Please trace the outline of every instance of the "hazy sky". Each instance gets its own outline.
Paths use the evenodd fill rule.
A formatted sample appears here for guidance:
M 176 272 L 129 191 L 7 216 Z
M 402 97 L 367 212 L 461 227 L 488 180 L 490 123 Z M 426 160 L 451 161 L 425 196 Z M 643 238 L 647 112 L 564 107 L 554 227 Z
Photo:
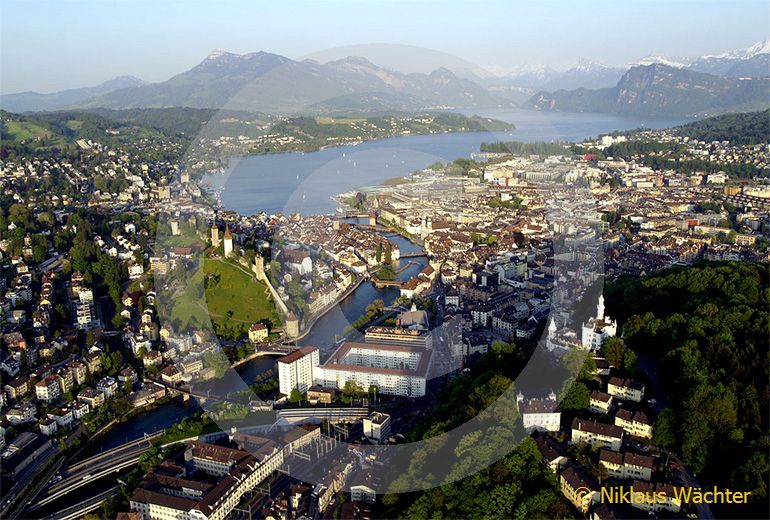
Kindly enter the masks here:
M 330 47 L 377 42 L 417 45 L 447 52 L 481 65 L 507 69 L 540 63 L 562 68 L 585 58 L 620 66 L 652 53 L 680 56 L 711 54 L 742 48 L 770 37 L 770 3 L 765 0 L 726 1 L 655 0 L 517 1 L 392 0 L 242 1 L 221 2 L 184 0 L 128 1 L 84 0 L 64 1 L 0 0 L 0 90 L 5 93 L 26 90 L 45 92 L 95 84 L 119 75 L 131 74 L 148 81 L 162 81 L 197 64 L 215 47 L 240 53 L 264 50 L 295 58 Z

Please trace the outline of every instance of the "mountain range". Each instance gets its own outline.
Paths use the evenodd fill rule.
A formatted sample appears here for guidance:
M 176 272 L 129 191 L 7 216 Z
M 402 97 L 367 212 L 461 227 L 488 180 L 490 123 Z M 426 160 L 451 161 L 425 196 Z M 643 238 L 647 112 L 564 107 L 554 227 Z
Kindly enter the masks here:
M 612 88 L 561 90 L 552 93 L 543 91 L 534 95 L 524 106 L 533 109 L 578 112 L 595 112 L 658 117 L 673 117 L 711 115 L 729 112 L 760 110 L 766 108 L 770 97 L 770 78 L 738 79 L 708 74 L 657 63 L 647 65 L 639 65 L 628 70 Z
M 460 78 L 447 69 L 441 68 L 428 74 L 418 73 L 405 74 L 382 68 L 361 57 L 350 57 L 322 64 L 311 60 L 297 61 L 271 53 L 259 52 L 242 55 L 216 50 L 198 65 L 163 82 L 132 86 L 103 93 L 77 103 L 77 108 L 137 108 L 183 106 L 199 108 L 226 108 L 283 114 L 338 111 L 414 111 L 432 108 L 483 107 L 502 106 L 506 103 L 472 81 Z
M 0 96 L 0 108 L 14 112 L 105 108 L 109 109 L 178 107 L 219 108 L 283 115 L 314 113 L 377 113 L 412 112 L 430 109 L 466 109 L 519 106 L 544 110 L 572 110 L 647 115 L 688 115 L 754 108 L 766 93 L 766 82 L 755 78 L 770 77 L 770 42 L 760 42 L 751 48 L 688 60 L 651 55 L 639 60 L 629 68 L 608 66 L 592 61 L 584 61 L 563 72 L 545 67 L 499 76 L 490 75 L 469 63 L 435 51 L 419 53 L 420 49 L 406 46 L 379 45 L 334 49 L 299 61 L 267 52 L 239 54 L 216 50 L 194 67 L 163 82 L 147 83 L 130 76 L 119 77 L 94 87 L 73 89 L 51 94 L 25 92 Z M 369 52 L 377 64 L 367 58 L 343 55 L 354 50 Z M 403 61 L 403 71 L 395 69 Z
M 664 56 L 652 55 L 640 60 L 635 64 L 643 65 L 658 63 L 680 68 L 684 68 L 694 71 L 736 78 L 753 78 L 770 76 L 770 39 L 757 43 L 745 49 L 723 53 L 718 55 L 706 55 L 693 59 L 669 58 Z
M 594 61 L 584 61 L 565 71 L 559 71 L 549 67 L 538 67 L 499 74 L 498 82 L 535 91 L 585 88 L 594 89 L 614 86 L 621 77 L 629 68 L 640 65 L 659 64 L 711 74 L 737 78 L 770 76 L 770 40 L 764 40 L 744 49 L 728 52 L 717 55 L 702 56 L 695 58 L 672 57 L 659 54 L 650 54 L 633 62 L 626 66 L 613 66 L 603 65 Z
M 120 76 L 102 83 L 96 86 L 72 89 L 46 94 L 30 91 L 4 95 L 0 99 L 0 104 L 4 110 L 15 112 L 38 111 L 51 111 L 73 106 L 84 102 L 89 99 L 120 89 L 140 86 L 145 84 L 144 80 L 131 76 Z

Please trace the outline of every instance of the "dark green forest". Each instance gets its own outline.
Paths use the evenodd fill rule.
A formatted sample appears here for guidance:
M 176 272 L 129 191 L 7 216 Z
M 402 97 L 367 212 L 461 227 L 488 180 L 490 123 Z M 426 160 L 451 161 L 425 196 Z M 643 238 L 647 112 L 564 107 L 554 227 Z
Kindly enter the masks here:
M 767 512 L 770 439 L 768 435 L 769 379 L 768 333 L 770 329 L 768 306 L 768 266 L 761 264 L 731 263 L 704 263 L 688 268 L 677 268 L 641 279 L 622 279 L 608 286 L 605 291 L 609 313 L 619 319 L 626 344 L 639 354 L 649 354 L 658 359 L 659 380 L 666 382 L 667 405 L 658 418 L 655 434 L 655 443 L 681 452 L 685 462 L 698 475 L 702 485 L 752 491 L 752 501 L 748 509 L 730 511 L 724 506 L 713 506 L 716 516 L 766 517 Z
M 750 145 L 767 143 L 770 136 L 770 109 L 765 111 L 742 113 L 726 114 L 683 125 L 677 129 L 679 135 L 697 139 L 705 142 L 720 141 L 729 141 L 734 145 Z
M 384 518 L 563 518 L 571 515 L 571 506 L 561 495 L 556 477 L 541 462 L 541 456 L 533 439 L 529 438 L 514 448 L 515 442 L 510 439 L 511 452 L 482 470 L 460 480 L 422 491 L 384 495 L 378 506 L 380 510 L 376 516 Z M 393 476 L 397 487 L 408 487 L 410 483 L 431 479 L 430 460 L 455 460 L 451 473 L 464 474 L 463 467 L 473 458 L 486 456 L 521 424 L 515 404 L 504 406 L 511 414 L 505 417 L 498 415 L 492 423 L 508 424 L 509 428 L 502 430 L 495 424 L 464 437 L 455 449 L 444 444 L 440 436 L 476 417 L 482 417 L 486 409 L 511 388 L 513 382 L 530 355 L 533 345 L 517 345 L 495 342 L 489 352 L 481 357 L 467 373 L 459 375 L 451 381 L 428 416 L 410 434 L 409 441 L 435 440 L 427 443 L 423 456 L 414 457 L 407 473 Z

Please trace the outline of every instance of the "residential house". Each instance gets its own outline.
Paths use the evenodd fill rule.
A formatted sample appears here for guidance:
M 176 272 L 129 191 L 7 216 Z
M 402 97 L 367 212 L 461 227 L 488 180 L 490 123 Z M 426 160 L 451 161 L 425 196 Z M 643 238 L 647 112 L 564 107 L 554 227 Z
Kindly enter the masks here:
M 540 434 L 535 437 L 535 441 L 543 459 L 544 464 L 548 466 L 550 470 L 556 474 L 569 463 L 569 459 L 565 450 L 555 439 L 548 435 Z
M 645 389 L 645 385 L 631 379 L 623 379 L 616 377 L 611 377 L 608 382 L 607 389 L 607 393 L 619 399 L 637 402 L 641 402 L 643 398 Z
M 599 463 L 606 468 L 609 476 L 618 479 L 639 479 L 647 481 L 651 480 L 654 461 L 653 457 L 629 452 L 616 452 L 605 449 L 600 450 Z
M 571 443 L 585 442 L 593 447 L 604 446 L 615 451 L 619 451 L 622 444 L 623 435 L 624 431 L 621 427 L 584 419 L 575 418 L 572 423 L 571 430 L 572 428 Z
M 35 384 L 35 388 L 36 398 L 47 403 L 52 403 L 60 397 L 61 393 L 61 389 L 57 377 L 53 376 L 48 376 Z
M 590 395 L 589 411 L 593 413 L 602 414 L 608 414 L 611 408 L 613 401 L 613 397 L 609 394 L 604 392 L 593 390 Z
M 639 437 L 650 439 L 653 434 L 653 425 L 645 413 L 640 411 L 633 412 L 627 409 L 619 409 L 615 416 L 615 425 L 622 427 L 630 436 Z
M 591 506 L 600 501 L 600 492 L 599 487 L 591 477 L 581 470 L 573 467 L 568 467 L 561 472 L 559 476 L 560 486 L 562 493 L 581 513 L 586 514 Z
M 249 329 L 248 333 L 250 342 L 254 343 L 258 343 L 266 341 L 268 337 L 268 329 L 266 325 L 262 323 L 254 323 Z

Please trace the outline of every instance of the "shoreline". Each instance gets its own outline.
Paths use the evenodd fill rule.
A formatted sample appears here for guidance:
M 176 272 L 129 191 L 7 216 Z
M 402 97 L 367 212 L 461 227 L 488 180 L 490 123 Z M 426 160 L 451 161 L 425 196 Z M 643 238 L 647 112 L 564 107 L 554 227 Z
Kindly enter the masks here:
M 232 157 L 243 157 L 265 155 L 271 155 L 293 153 L 313 153 L 336 148 L 353 147 L 366 143 L 403 137 L 422 136 L 465 133 L 478 133 L 483 132 L 487 133 L 516 131 L 516 124 L 491 117 L 487 118 L 476 114 L 471 115 L 467 115 L 461 112 L 452 110 L 444 111 L 432 111 L 428 110 L 425 114 L 438 113 L 447 113 L 459 115 L 471 120 L 475 117 L 492 120 L 493 126 L 492 128 L 470 129 L 460 128 L 434 132 L 414 133 L 401 133 L 390 135 L 385 135 L 372 138 L 361 137 L 357 137 L 358 141 L 354 142 L 331 144 L 323 144 L 319 146 L 306 149 L 257 151 L 233 155 Z M 422 114 L 416 113 L 409 117 L 418 116 Z

